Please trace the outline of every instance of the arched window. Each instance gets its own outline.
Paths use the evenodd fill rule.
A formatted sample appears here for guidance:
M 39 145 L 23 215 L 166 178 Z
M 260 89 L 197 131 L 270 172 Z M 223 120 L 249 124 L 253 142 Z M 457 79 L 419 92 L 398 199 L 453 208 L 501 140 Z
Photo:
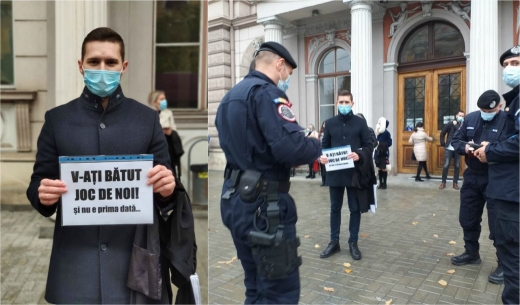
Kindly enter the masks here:
M 351 61 L 350 54 L 342 48 L 337 47 L 329 50 L 322 56 L 318 66 L 318 83 L 319 105 L 319 125 L 325 120 L 334 116 L 335 112 L 334 104 L 337 98 L 338 91 L 345 89 L 350 90 L 351 84 L 350 75 Z
M 456 27 L 446 22 L 433 21 L 426 23 L 412 31 L 405 39 L 400 50 L 399 57 L 399 72 L 404 72 L 434 68 L 438 68 L 460 64 L 465 64 L 464 50 L 465 46 L 462 35 Z

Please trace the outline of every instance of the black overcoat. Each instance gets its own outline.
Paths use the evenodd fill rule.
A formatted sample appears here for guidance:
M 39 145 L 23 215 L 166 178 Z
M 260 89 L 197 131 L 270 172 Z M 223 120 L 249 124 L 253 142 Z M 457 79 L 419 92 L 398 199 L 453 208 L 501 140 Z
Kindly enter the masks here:
M 125 97 L 120 87 L 111 95 L 107 108 L 103 110 L 99 98 L 85 88 L 80 97 L 68 103 L 49 110 L 45 115 L 45 121 L 37 143 L 38 149 L 33 172 L 27 194 L 28 198 L 35 209 L 44 216 L 50 216 L 57 210 L 57 215 L 45 297 L 49 303 L 87 303 L 91 304 L 108 303 L 128 304 L 130 300 L 130 290 L 126 285 L 136 225 L 86 226 L 61 226 L 61 201 L 50 207 L 43 206 L 38 199 L 38 188 L 43 178 L 60 179 L 58 156 L 146 154 L 154 154 L 154 165 L 161 164 L 171 168 L 169 158 L 167 144 L 161 128 L 157 112 L 139 102 Z M 158 194 L 154 194 L 155 203 L 160 206 L 167 204 Z
M 365 119 L 359 117 L 350 113 L 346 115 L 340 114 L 331 118 L 326 121 L 324 135 L 322 141 L 322 148 L 326 149 L 350 145 L 352 152 L 356 152 L 359 148 L 366 147 L 369 151 L 373 150 L 370 132 Z M 352 186 L 352 176 L 354 172 L 354 168 L 346 169 L 327 172 L 327 178 L 325 183 L 327 186 L 338 187 L 348 187 Z

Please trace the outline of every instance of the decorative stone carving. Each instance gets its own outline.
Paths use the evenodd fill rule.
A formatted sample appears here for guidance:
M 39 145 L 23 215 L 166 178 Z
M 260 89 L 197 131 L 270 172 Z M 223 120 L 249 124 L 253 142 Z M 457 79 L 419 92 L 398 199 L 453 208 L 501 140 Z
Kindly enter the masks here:
M 328 42 L 329 45 L 333 45 L 334 43 L 334 42 L 336 31 L 335 29 L 330 29 L 332 30 L 328 30 L 324 33 L 326 33 L 326 38 Z
M 455 0 L 450 3 L 438 3 L 434 5 L 436 5 L 443 8 L 448 11 L 450 10 L 459 16 L 464 20 L 468 22 L 471 22 L 469 15 L 469 14 L 471 10 L 470 2 L 464 5 L 461 1 L 457 1 Z
M 335 29 L 336 31 L 347 29 L 350 25 L 350 19 L 347 19 L 343 17 L 344 18 L 333 20 L 325 21 L 317 23 L 310 24 L 305 26 L 305 32 L 306 36 L 310 36 L 323 33 L 329 30 Z
M 389 9 L 389 13 L 393 21 L 393 22 L 390 26 L 389 36 L 387 37 L 392 37 L 394 34 L 396 29 L 400 26 L 408 19 L 408 15 L 418 10 L 420 7 L 418 6 L 411 10 L 407 10 L 407 2 L 401 2 L 400 5 L 401 10 L 398 14 L 394 15 Z
M 431 15 L 431 10 L 433 2 L 434 1 L 423 1 L 425 0 L 421 1 L 422 9 L 423 13 L 423 17 L 430 17 Z
M 347 28 L 347 31 L 343 31 L 339 33 L 336 32 L 336 30 L 329 30 L 325 32 L 325 35 L 321 35 L 313 37 L 309 42 L 308 49 L 308 59 L 310 59 L 313 52 L 321 46 L 326 43 L 329 45 L 334 45 L 336 39 L 344 40 L 350 44 L 351 38 L 351 30 Z

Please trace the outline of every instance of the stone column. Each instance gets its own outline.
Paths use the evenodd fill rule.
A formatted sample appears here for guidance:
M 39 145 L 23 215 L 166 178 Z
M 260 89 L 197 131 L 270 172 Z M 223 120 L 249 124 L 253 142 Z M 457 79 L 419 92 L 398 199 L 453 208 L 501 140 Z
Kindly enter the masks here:
M 282 44 L 283 38 L 283 30 L 285 23 L 283 20 L 278 17 L 272 17 L 264 18 L 260 20 L 258 20 L 258 23 L 260 23 L 265 26 L 264 27 L 265 37 L 264 42 L 273 41 Z
M 478 109 L 477 104 L 478 97 L 485 91 L 490 89 L 495 90 L 499 90 L 497 74 L 499 76 L 498 49 L 498 0 L 487 0 L 483 1 L 471 1 L 471 20 L 470 43 L 470 64 L 471 74 L 465 73 L 469 79 L 469 88 L 466 101 L 468 112 L 474 111 Z
M 351 10 L 351 91 L 353 95 L 355 104 L 354 111 L 363 113 L 368 123 L 372 121 L 372 71 L 372 22 L 371 5 L 369 1 L 355 0 L 344 0 L 345 3 L 349 2 Z
M 231 21 L 227 18 L 219 18 L 214 20 L 210 21 L 208 29 L 208 132 L 210 137 L 208 166 L 210 170 L 223 170 L 226 164 L 225 156 L 219 144 L 218 132 L 214 124 L 217 110 L 223 97 L 232 88 L 232 82 L 231 69 L 235 69 L 231 65 L 231 44 L 236 43 L 230 40 L 230 35 Z
M 78 69 L 77 60 L 81 59 L 81 47 L 84 37 L 92 30 L 98 27 L 107 26 L 107 0 L 102 0 L 98 1 L 54 1 L 54 22 L 55 20 L 54 32 L 49 35 L 54 35 L 54 51 L 55 57 L 50 62 L 54 63 L 53 71 L 55 80 L 50 82 L 49 89 L 53 91 L 54 99 L 53 106 L 64 104 L 78 97 L 82 91 L 84 84 L 83 79 Z

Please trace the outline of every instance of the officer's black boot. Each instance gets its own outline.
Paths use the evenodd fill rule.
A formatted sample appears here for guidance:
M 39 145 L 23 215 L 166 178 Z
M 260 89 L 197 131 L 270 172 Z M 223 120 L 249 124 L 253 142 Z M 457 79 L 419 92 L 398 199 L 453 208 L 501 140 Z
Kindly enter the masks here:
M 504 282 L 504 278 L 503 269 L 501 264 L 499 260 L 498 262 L 498 266 L 497 267 L 488 277 L 489 282 L 496 284 L 501 284 Z
M 451 258 L 451 260 L 452 264 L 460 266 L 460 265 L 473 264 L 480 264 L 481 260 L 478 252 L 471 253 L 467 251 L 466 251 L 462 254 Z
M 379 182 L 379 186 L 376 188 L 381 189 L 383 188 L 383 177 L 382 172 L 384 171 L 378 170 Z

